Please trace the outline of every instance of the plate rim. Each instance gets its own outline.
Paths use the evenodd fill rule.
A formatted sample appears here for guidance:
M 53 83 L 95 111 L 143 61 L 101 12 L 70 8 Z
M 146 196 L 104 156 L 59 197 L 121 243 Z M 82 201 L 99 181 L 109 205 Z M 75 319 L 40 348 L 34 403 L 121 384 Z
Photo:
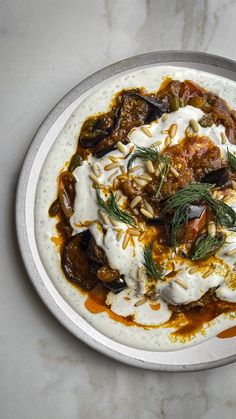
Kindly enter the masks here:
M 97 84 L 104 81 L 108 78 L 123 72 L 143 66 L 154 64 L 183 63 L 196 63 L 214 66 L 222 69 L 236 72 L 236 62 L 228 58 L 206 53 L 190 51 L 167 50 L 169 51 L 161 51 L 151 52 L 127 58 L 105 67 L 97 71 L 80 82 L 61 98 L 44 119 L 30 142 L 29 146 L 23 161 L 17 186 L 15 208 L 16 231 L 19 248 L 27 273 L 33 285 L 41 299 L 57 320 L 74 335 L 86 344 L 99 352 L 104 354 L 116 360 L 132 366 L 152 370 L 174 372 L 190 372 L 210 369 L 226 365 L 236 361 L 236 354 L 216 360 L 203 363 L 183 365 L 163 364 L 145 361 L 140 359 L 123 354 L 98 341 L 93 337 L 83 332 L 64 312 L 59 306 L 51 295 L 38 271 L 34 262 L 34 258 L 30 250 L 26 227 L 26 192 L 31 169 L 39 147 L 43 141 L 46 134 L 57 119 L 70 104 L 77 98 Z

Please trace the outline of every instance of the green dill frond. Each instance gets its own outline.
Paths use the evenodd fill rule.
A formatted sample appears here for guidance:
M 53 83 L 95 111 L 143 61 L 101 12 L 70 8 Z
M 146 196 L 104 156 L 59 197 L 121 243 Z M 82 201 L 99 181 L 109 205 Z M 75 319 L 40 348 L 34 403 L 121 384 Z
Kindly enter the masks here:
M 97 194 L 97 200 L 100 207 L 110 216 L 117 221 L 136 227 L 136 223 L 133 217 L 128 213 L 120 209 L 117 203 L 116 197 L 112 192 L 106 202 L 102 198 L 100 194 L 100 192 L 97 188 L 96 192 Z
M 151 277 L 157 280 L 162 280 L 163 278 L 163 272 L 161 268 L 153 261 L 153 255 L 152 257 L 153 251 L 154 242 L 153 242 L 148 246 L 145 245 L 144 250 L 144 268 L 145 266 L 147 276 Z
M 231 169 L 234 171 L 236 171 L 236 156 L 227 149 L 227 153 L 228 161 L 229 164 Z
M 215 254 L 218 249 L 224 244 L 225 240 L 225 236 L 222 234 L 218 234 L 214 237 L 213 237 L 209 235 L 204 235 L 199 237 L 193 251 L 191 255 L 191 259 L 194 261 L 199 260 L 203 260 L 212 255 Z

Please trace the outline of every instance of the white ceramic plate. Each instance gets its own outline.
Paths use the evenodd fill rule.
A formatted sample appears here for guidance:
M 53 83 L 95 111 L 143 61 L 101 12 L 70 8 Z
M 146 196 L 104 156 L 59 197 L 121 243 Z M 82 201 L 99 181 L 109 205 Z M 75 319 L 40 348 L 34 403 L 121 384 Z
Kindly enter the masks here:
M 43 237 L 45 224 L 43 220 L 37 225 L 38 215 L 37 208 L 38 202 L 44 195 L 40 195 L 38 190 L 43 190 L 43 185 L 45 169 L 45 162 L 48 157 L 51 147 L 57 146 L 60 141 L 59 134 L 75 110 L 93 96 L 102 87 L 115 82 L 120 79 L 138 72 L 142 72 L 154 67 L 167 66 L 189 67 L 228 78 L 230 80 L 236 81 L 236 63 L 226 59 L 201 53 L 179 52 L 172 52 L 151 53 L 128 59 L 99 71 L 78 85 L 62 99 L 50 113 L 45 120 L 34 137 L 24 162 L 18 186 L 16 214 L 18 238 L 23 258 L 30 277 L 39 294 L 53 314 L 75 335 L 94 348 L 118 360 L 140 367 L 160 370 L 177 371 L 198 370 L 222 365 L 234 361 L 236 357 L 236 338 L 225 339 L 211 338 L 210 334 L 198 345 L 172 351 L 153 351 L 141 348 L 138 343 L 110 335 L 106 336 L 106 321 L 103 319 L 99 322 L 79 309 L 78 304 L 79 298 L 75 297 L 75 291 L 61 275 L 54 275 L 54 264 L 44 256 L 37 237 L 41 234 L 41 243 L 48 240 L 47 236 Z M 68 142 L 62 145 L 61 154 L 65 145 L 65 162 L 73 153 L 75 138 L 71 143 L 68 136 Z M 221 323 L 216 321 L 215 332 L 221 330 Z M 55 163 L 54 172 L 58 173 L 57 163 Z M 52 190 L 52 194 L 56 192 Z

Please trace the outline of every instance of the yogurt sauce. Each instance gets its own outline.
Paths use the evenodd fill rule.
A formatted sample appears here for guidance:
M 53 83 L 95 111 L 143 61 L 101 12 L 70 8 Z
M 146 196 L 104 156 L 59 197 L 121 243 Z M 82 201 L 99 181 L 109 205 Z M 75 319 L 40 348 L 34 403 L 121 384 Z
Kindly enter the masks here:
M 96 113 L 106 111 L 115 93 L 120 90 L 144 86 L 147 92 L 155 91 L 166 76 L 181 81 L 189 79 L 224 98 L 232 109 L 236 109 L 236 83 L 231 80 L 212 74 L 193 69 L 173 66 L 154 66 L 139 68 L 114 77 L 102 84 L 91 89 L 83 96 L 76 100 L 77 108 L 72 113 L 68 120 L 62 119 L 65 125 L 45 139 L 44 144 L 48 152 L 40 162 L 40 174 L 38 178 L 34 212 L 35 220 L 35 239 L 37 244 L 38 256 L 40 260 L 49 284 L 62 296 L 64 305 L 70 306 L 71 316 L 76 323 L 78 317 L 80 321 L 85 323 L 84 330 L 89 334 L 102 334 L 104 338 L 108 338 L 120 343 L 129 347 L 152 351 L 157 356 L 157 351 L 161 351 L 161 357 L 165 356 L 163 351 L 181 350 L 176 353 L 175 358 L 181 353 L 185 360 L 192 361 L 192 350 L 189 354 L 185 348 L 207 340 L 226 328 L 232 326 L 233 320 L 222 314 L 204 328 L 204 334 L 198 333 L 192 338 L 183 342 L 178 340 L 172 341 L 171 336 L 172 328 L 154 328 L 149 330 L 145 328 L 129 327 L 110 319 L 105 312 L 95 315 L 87 310 L 84 304 L 86 296 L 82 294 L 70 283 L 65 278 L 61 269 L 58 250 L 51 238 L 56 235 L 56 220 L 48 217 L 48 210 L 53 200 L 57 195 L 57 180 L 58 174 L 65 163 L 76 151 L 78 138 L 82 124 L 86 118 Z M 132 308 L 138 298 L 135 291 L 130 288 L 127 292 L 133 293 L 134 301 L 122 300 L 122 293 L 116 297 L 116 303 L 111 293 L 108 297 L 113 299 L 113 306 L 115 311 L 127 310 L 129 306 L 138 313 L 140 323 L 146 311 L 145 303 L 143 306 Z M 77 191 L 83 201 L 90 199 L 92 192 L 88 186 L 86 174 L 83 180 L 81 175 L 82 182 L 79 193 L 79 183 L 77 183 Z M 231 151 L 236 152 L 236 146 L 229 144 L 222 146 L 218 134 L 214 139 L 225 155 L 227 145 L 228 145 Z M 152 143 L 150 139 L 144 136 L 139 129 L 132 132 L 131 137 L 137 131 L 136 135 L 143 141 L 143 145 Z M 229 289 L 232 297 L 235 287 L 227 283 L 226 288 L 222 284 L 220 298 L 224 298 L 223 294 Z M 150 310 L 149 322 L 151 322 L 151 315 L 155 317 L 155 325 L 160 317 L 161 310 Z M 201 113 L 198 109 L 192 108 L 191 118 L 196 118 Z M 229 266 L 234 257 L 226 259 L 224 247 L 222 250 L 224 259 Z M 234 235 L 233 243 L 228 245 L 233 249 L 236 238 Z M 119 303 L 119 298 L 122 303 L 118 309 L 114 305 Z M 89 218 L 87 213 L 82 216 L 82 220 Z M 218 342 L 214 340 L 214 349 Z M 210 348 L 205 341 L 205 348 Z M 205 354 L 213 352 L 209 351 L 204 350 Z M 91 170 L 91 163 L 87 169 Z M 91 209 L 91 202 L 87 209 Z M 172 118 L 173 114 L 167 117 Z M 178 111 L 186 110 L 187 108 Z
M 143 266 L 143 245 L 134 236 L 134 245 L 129 245 L 126 249 L 122 249 L 122 240 L 117 241 L 117 233 L 113 225 L 109 220 L 106 224 L 99 214 L 99 207 L 90 176 L 93 172 L 93 165 L 95 161 L 100 173 L 99 182 L 107 187 L 112 186 L 113 179 L 121 173 L 120 168 L 109 171 L 104 170 L 105 166 L 111 164 L 110 156 L 119 158 L 124 156 L 119 150 L 115 150 L 100 159 L 91 156 L 79 167 L 75 169 L 74 174 L 76 181 L 76 196 L 74 206 L 74 213 L 70 220 L 72 227 L 76 234 L 88 227 L 80 227 L 84 222 L 99 220 L 105 231 L 105 235 L 95 221 L 89 228 L 98 245 L 104 249 L 111 267 L 119 270 L 123 274 L 128 285 L 128 289 L 117 295 L 109 293 L 107 301 L 113 311 L 120 315 L 134 315 L 136 321 L 146 324 L 158 324 L 168 319 L 171 314 L 165 301 L 174 304 L 186 304 L 200 299 L 202 295 L 212 287 L 218 287 L 217 296 L 228 301 L 236 301 L 236 290 L 226 284 L 232 267 L 232 257 L 227 257 L 225 253 L 236 245 L 236 233 L 229 234 L 231 244 L 225 246 L 221 252 L 219 262 L 215 263 L 213 273 L 207 277 L 203 277 L 201 273 L 189 274 L 190 263 L 187 261 L 177 269 L 176 279 L 169 283 L 165 281 L 159 281 L 156 286 L 156 291 L 162 295 L 159 299 L 160 309 L 155 313 L 147 303 L 135 308 L 135 304 L 146 289 L 146 279 L 144 274 L 141 282 L 137 277 L 137 270 Z M 126 153 L 135 146 L 149 147 L 160 141 L 159 149 L 163 150 L 166 134 L 162 131 L 168 129 L 171 124 L 177 124 L 178 130 L 172 142 L 173 145 L 178 143 L 185 136 L 184 132 L 188 125 L 190 119 L 199 120 L 204 113 L 199 109 L 190 106 L 186 106 L 168 115 L 166 120 L 160 119 L 147 126 L 151 134 L 149 138 L 140 127 L 133 129 L 129 135 L 130 142 L 126 147 Z M 221 144 L 221 133 L 226 131 L 223 125 L 214 125 L 206 128 L 200 127 L 198 135 L 209 136 L 221 150 L 222 155 L 226 157 L 227 149 L 235 152 L 236 146 L 229 143 Z M 141 167 L 135 172 L 140 176 L 144 171 L 145 162 L 137 159 L 134 164 Z M 118 223 L 117 227 L 125 231 L 130 227 L 122 223 Z M 121 160 L 123 166 L 127 172 L 128 159 Z M 175 280 L 181 280 L 186 289 L 179 285 Z M 121 197 L 119 203 L 124 202 L 125 198 L 119 190 Z M 130 293 L 130 301 L 124 298 L 127 292 Z M 232 205 L 236 205 L 236 195 Z M 105 198 L 102 189 L 100 194 Z

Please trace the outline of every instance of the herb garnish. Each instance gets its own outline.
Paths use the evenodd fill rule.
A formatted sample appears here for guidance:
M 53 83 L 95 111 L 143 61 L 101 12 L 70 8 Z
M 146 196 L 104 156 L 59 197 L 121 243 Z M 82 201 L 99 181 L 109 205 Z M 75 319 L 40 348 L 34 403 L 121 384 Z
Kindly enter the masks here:
M 161 268 L 153 261 L 153 255 L 152 257 L 154 243 L 153 240 L 149 246 L 146 246 L 145 244 L 144 251 L 144 268 L 145 266 L 147 276 L 151 277 L 157 280 L 162 280 L 163 278 L 163 272 Z
M 236 156 L 227 149 L 228 162 L 230 166 L 233 171 L 236 171 Z
M 198 201 L 203 201 L 209 205 L 215 216 L 216 221 L 219 225 L 224 226 L 231 229 L 236 227 L 236 213 L 230 206 L 223 202 L 213 198 L 209 191 L 215 186 L 211 184 L 192 183 L 180 190 L 174 195 L 169 198 L 166 203 L 163 209 L 163 213 L 165 213 L 174 210 L 174 215 L 172 221 L 172 229 L 171 238 L 173 247 L 176 247 L 177 243 L 177 239 L 179 234 L 182 227 L 188 223 L 188 205 Z
M 136 227 L 136 223 L 133 217 L 128 213 L 124 211 L 123 211 L 118 207 L 116 197 L 111 191 L 111 193 L 107 201 L 104 201 L 101 196 L 99 191 L 98 189 L 96 190 L 97 196 L 97 200 L 100 207 L 104 209 L 105 212 L 110 216 L 117 221 Z
M 191 257 L 192 260 L 202 260 L 212 255 L 224 244 L 225 240 L 225 236 L 222 234 L 217 234 L 214 238 L 210 235 L 203 235 L 199 237 L 194 247 Z
M 131 158 L 129 159 L 127 167 L 128 171 L 130 169 L 134 161 L 138 158 L 142 160 L 150 160 L 153 162 L 157 163 L 157 165 L 160 165 L 160 183 L 156 192 L 156 196 L 157 195 L 159 194 L 163 184 L 165 178 L 168 172 L 170 163 L 169 157 L 164 155 L 161 155 L 159 151 L 154 147 L 136 147 L 136 149 Z

